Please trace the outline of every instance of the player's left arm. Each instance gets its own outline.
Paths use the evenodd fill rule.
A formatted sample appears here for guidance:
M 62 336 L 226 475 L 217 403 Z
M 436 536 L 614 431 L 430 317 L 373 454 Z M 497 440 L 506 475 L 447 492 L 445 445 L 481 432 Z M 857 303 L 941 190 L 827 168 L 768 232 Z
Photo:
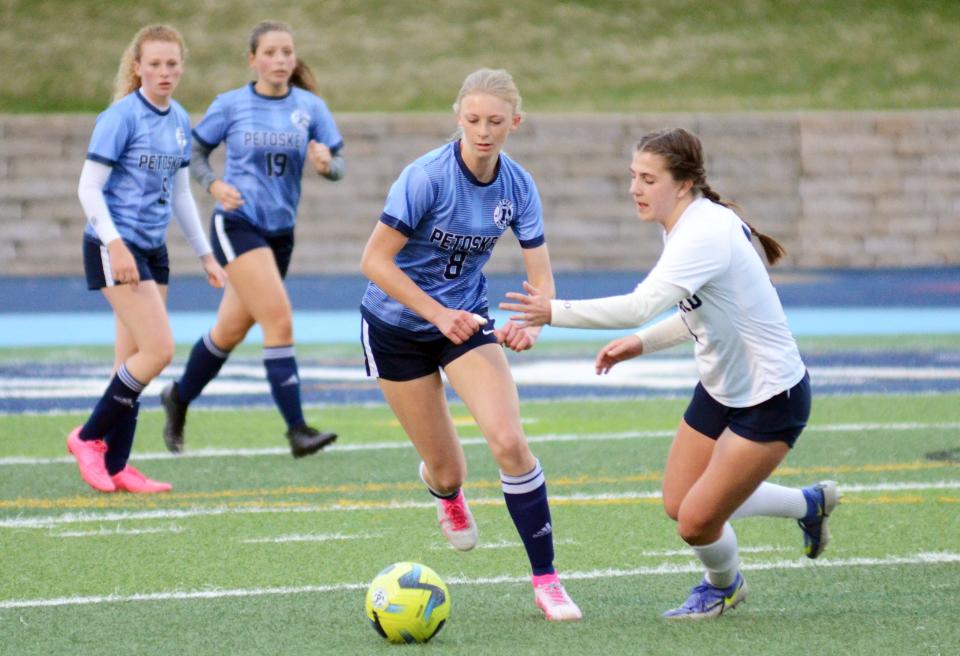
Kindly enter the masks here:
M 315 118 L 310 129 L 310 138 L 307 149 L 307 158 L 311 165 L 318 174 L 333 182 L 342 179 L 346 171 L 346 163 L 342 153 L 343 143 L 343 138 L 329 109 L 320 98 L 316 96 L 315 101 L 317 105 L 314 111 Z
M 172 198 L 174 215 L 192 250 L 201 261 L 204 271 L 207 275 L 209 284 L 216 288 L 223 288 L 226 282 L 226 273 L 212 255 L 212 248 L 203 230 L 196 204 L 190 188 L 190 174 L 187 167 L 182 167 L 175 173 Z
M 545 242 L 536 247 L 523 249 L 523 254 L 527 275 L 527 281 L 525 285 L 537 290 L 538 294 L 545 298 L 552 299 L 555 295 L 555 284 L 548 249 Z M 498 337 L 502 343 L 513 350 L 518 352 L 532 348 L 542 330 L 542 326 L 521 326 L 509 319 L 499 332 Z

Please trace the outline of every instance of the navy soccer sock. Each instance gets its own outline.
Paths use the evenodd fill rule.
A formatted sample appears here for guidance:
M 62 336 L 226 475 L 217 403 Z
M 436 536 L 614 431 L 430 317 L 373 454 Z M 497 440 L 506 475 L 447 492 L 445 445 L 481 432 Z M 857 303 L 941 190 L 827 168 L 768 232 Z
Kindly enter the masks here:
M 133 412 L 145 384 L 136 380 L 127 370 L 124 363 L 110 382 L 105 392 L 96 405 L 92 413 L 78 435 L 83 440 L 91 440 L 102 439 L 129 414 Z
M 181 377 L 176 383 L 176 391 L 177 397 L 181 402 L 189 403 L 199 396 L 204 388 L 212 379 L 216 377 L 229 355 L 229 351 L 224 351 L 217 347 L 209 333 L 198 340 L 192 349 L 187 364 Z
M 274 401 L 284 418 L 289 429 L 305 424 L 301 403 L 300 388 L 300 382 L 297 365 L 294 355 L 294 349 L 292 345 L 279 347 L 264 347 L 263 352 L 264 364 Z
M 128 462 L 134 439 L 140 405 L 137 400 L 132 411 L 124 415 L 110 430 L 105 439 L 109 449 L 105 455 L 105 464 L 108 473 L 112 476 L 123 470 Z
M 521 476 L 508 476 L 501 471 L 501 480 L 504 496 L 508 510 L 522 540 L 535 576 L 550 574 L 555 571 L 553 565 L 554 554 L 551 518 L 544 475 L 538 460 L 533 470 Z

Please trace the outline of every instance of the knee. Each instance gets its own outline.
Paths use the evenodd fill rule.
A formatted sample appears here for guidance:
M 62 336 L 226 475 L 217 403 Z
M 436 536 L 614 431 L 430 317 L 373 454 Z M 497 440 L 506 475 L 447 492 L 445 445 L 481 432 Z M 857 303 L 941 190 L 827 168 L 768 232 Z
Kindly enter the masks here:
M 140 350 L 139 355 L 145 359 L 149 376 L 151 380 L 158 375 L 172 362 L 175 351 L 175 346 L 171 338 L 168 340 L 162 340 L 150 345 L 146 348 Z
M 159 344 L 155 355 L 157 364 L 160 372 L 171 363 L 174 357 L 175 351 L 175 345 L 171 338 L 170 340 L 166 340 L 160 344 Z
M 682 512 L 677 519 L 677 533 L 685 542 L 691 545 L 700 545 L 709 543 L 716 528 L 710 518 L 699 516 L 692 516 Z
M 522 433 L 508 431 L 487 439 L 489 444 L 492 454 L 500 469 L 504 471 L 513 472 L 527 471 L 534 460 Z
M 274 344 L 289 344 L 293 343 L 293 325 L 292 316 L 289 308 L 278 308 L 277 312 L 271 312 L 269 321 L 261 325 L 264 333 L 264 337 L 267 342 Z
M 663 499 L 663 508 L 666 515 L 673 521 L 677 521 L 679 516 L 679 504 L 670 499 L 665 496 Z

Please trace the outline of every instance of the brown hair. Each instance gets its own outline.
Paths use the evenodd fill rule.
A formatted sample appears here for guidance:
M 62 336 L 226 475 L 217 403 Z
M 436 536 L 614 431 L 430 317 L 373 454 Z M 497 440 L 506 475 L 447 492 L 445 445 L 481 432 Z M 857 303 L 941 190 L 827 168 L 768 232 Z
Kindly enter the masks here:
M 743 210 L 736 204 L 723 199 L 707 184 L 701 142 L 696 136 L 681 128 L 672 128 L 651 132 L 643 136 L 636 146 L 636 152 L 648 152 L 662 156 L 674 180 L 681 181 L 691 181 L 693 191 L 713 202 L 729 208 L 741 215 Z M 758 238 L 769 263 L 774 264 L 786 254 L 786 249 L 775 239 L 758 231 L 741 216 L 753 235 Z
M 175 43 L 179 46 L 182 60 L 186 59 L 187 51 L 182 37 L 176 29 L 165 25 L 151 25 L 142 28 L 138 31 L 122 55 L 114 86 L 114 102 L 126 96 L 141 86 L 141 77 L 134 72 L 134 63 L 140 61 L 144 43 L 153 41 L 170 42 Z
M 293 32 L 290 26 L 284 22 L 265 20 L 255 25 L 251 32 L 249 42 L 249 54 L 255 54 L 259 45 L 260 38 L 267 33 L 275 31 L 284 32 L 293 37 Z M 290 77 L 289 84 L 317 94 L 318 90 L 316 79 L 308 65 L 297 56 L 294 70 Z

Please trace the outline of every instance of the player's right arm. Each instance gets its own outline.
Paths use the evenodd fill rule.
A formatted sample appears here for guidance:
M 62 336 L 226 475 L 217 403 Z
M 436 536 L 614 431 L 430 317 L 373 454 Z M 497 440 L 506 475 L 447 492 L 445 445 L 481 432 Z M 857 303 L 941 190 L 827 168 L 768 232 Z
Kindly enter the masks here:
M 463 343 L 479 330 L 479 324 L 470 312 L 446 308 L 425 292 L 401 269 L 395 263 L 396 257 L 407 242 L 408 237 L 398 230 L 378 222 L 366 244 L 361 260 L 361 272 L 388 295 L 437 327 L 443 335 L 456 344 Z
M 244 202 L 241 194 L 235 187 L 218 178 L 209 161 L 209 156 L 213 149 L 206 144 L 195 138 L 193 142 L 190 166 L 190 173 L 194 180 L 210 193 L 225 211 L 231 211 L 241 206 Z
M 134 258 L 122 240 L 112 218 L 103 193 L 103 189 L 109 179 L 112 169 L 105 164 L 88 159 L 84 163 L 78 185 L 78 196 L 88 220 L 93 227 L 101 241 L 107 248 L 110 256 L 111 274 L 115 281 L 135 285 L 139 283 L 139 274 Z
M 610 342 L 599 351 L 595 361 L 595 368 L 598 375 L 609 373 L 613 366 L 622 361 L 668 348 L 689 340 L 691 336 L 689 331 L 680 314 L 676 313 L 669 317 L 646 327 L 634 334 L 619 338 Z

